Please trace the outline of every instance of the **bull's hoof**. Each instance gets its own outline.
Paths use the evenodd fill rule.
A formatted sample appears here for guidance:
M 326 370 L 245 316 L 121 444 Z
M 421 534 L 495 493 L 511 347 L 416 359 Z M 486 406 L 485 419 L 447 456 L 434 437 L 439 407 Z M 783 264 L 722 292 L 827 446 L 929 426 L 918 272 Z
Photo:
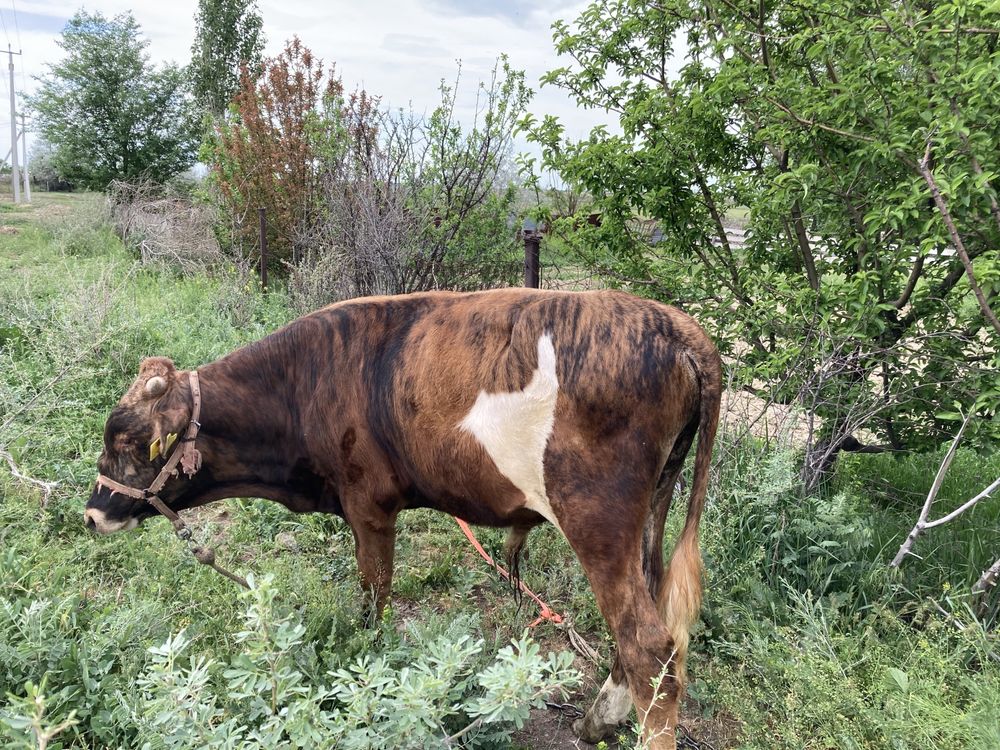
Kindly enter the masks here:
M 572 726 L 573 732 L 583 741 L 590 744 L 597 744 L 612 734 L 617 727 L 593 721 L 589 716 L 585 717 L 574 722 Z

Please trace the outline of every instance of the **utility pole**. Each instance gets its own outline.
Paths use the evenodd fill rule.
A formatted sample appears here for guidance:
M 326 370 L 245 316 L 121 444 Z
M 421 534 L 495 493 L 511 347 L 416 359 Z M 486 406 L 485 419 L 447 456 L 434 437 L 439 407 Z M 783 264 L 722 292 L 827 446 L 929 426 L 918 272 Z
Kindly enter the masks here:
M 8 53 L 9 57 L 10 97 L 11 139 L 11 149 L 12 183 L 14 202 L 21 203 L 20 186 L 20 181 L 17 146 L 17 121 L 15 97 L 15 75 L 14 70 L 13 55 L 18 53 L 13 53 L 9 45 Z
M 26 117 L 24 113 L 21 114 L 21 131 L 22 155 L 22 165 L 23 185 L 26 202 L 31 203 L 31 191 L 28 165 L 28 161 L 26 143 Z

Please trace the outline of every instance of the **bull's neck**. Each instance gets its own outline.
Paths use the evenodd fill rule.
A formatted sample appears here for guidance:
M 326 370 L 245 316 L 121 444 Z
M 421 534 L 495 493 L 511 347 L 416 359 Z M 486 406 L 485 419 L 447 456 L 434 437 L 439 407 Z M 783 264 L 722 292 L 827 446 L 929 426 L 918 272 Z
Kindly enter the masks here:
M 246 479 L 267 483 L 284 483 L 304 454 L 301 420 L 305 394 L 310 386 L 301 379 L 304 373 L 297 363 L 295 339 L 286 328 L 260 341 L 244 347 L 217 361 L 199 368 L 202 393 L 201 433 L 210 451 L 235 472 L 242 471 Z M 221 478 L 224 466 L 213 467 L 213 473 Z

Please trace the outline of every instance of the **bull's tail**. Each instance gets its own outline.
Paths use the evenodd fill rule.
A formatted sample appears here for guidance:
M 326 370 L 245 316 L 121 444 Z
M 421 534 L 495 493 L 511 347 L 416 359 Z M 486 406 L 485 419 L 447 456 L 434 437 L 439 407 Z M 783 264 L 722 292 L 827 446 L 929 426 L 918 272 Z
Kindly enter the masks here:
M 719 418 L 721 395 L 721 366 L 717 355 L 713 349 L 693 362 L 698 375 L 700 394 L 698 437 L 691 494 L 685 524 L 676 544 L 669 564 L 663 577 L 658 599 L 660 615 L 675 644 L 676 673 L 680 682 L 684 681 L 686 656 L 690 629 L 698 617 L 702 598 L 702 563 L 699 545 L 698 530 L 706 495 L 713 446 Z

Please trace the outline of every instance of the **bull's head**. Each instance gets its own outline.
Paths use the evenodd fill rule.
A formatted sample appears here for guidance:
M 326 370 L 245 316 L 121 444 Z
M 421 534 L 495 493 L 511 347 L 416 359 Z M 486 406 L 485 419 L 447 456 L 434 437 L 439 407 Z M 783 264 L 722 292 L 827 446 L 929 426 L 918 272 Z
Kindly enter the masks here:
M 106 424 L 104 434 L 104 448 L 98 460 L 99 473 L 123 485 L 140 490 L 149 487 L 164 465 L 166 456 L 177 435 L 182 433 L 191 418 L 191 397 L 186 373 L 178 372 L 171 360 L 162 357 L 146 358 L 141 364 L 138 377 L 112 412 Z M 124 495 L 98 482 L 85 508 L 85 524 L 102 535 L 134 528 L 145 519 L 158 514 L 153 506 L 143 500 Z M 169 480 L 159 494 L 161 500 L 174 510 L 181 506 L 188 481 L 180 477 Z

